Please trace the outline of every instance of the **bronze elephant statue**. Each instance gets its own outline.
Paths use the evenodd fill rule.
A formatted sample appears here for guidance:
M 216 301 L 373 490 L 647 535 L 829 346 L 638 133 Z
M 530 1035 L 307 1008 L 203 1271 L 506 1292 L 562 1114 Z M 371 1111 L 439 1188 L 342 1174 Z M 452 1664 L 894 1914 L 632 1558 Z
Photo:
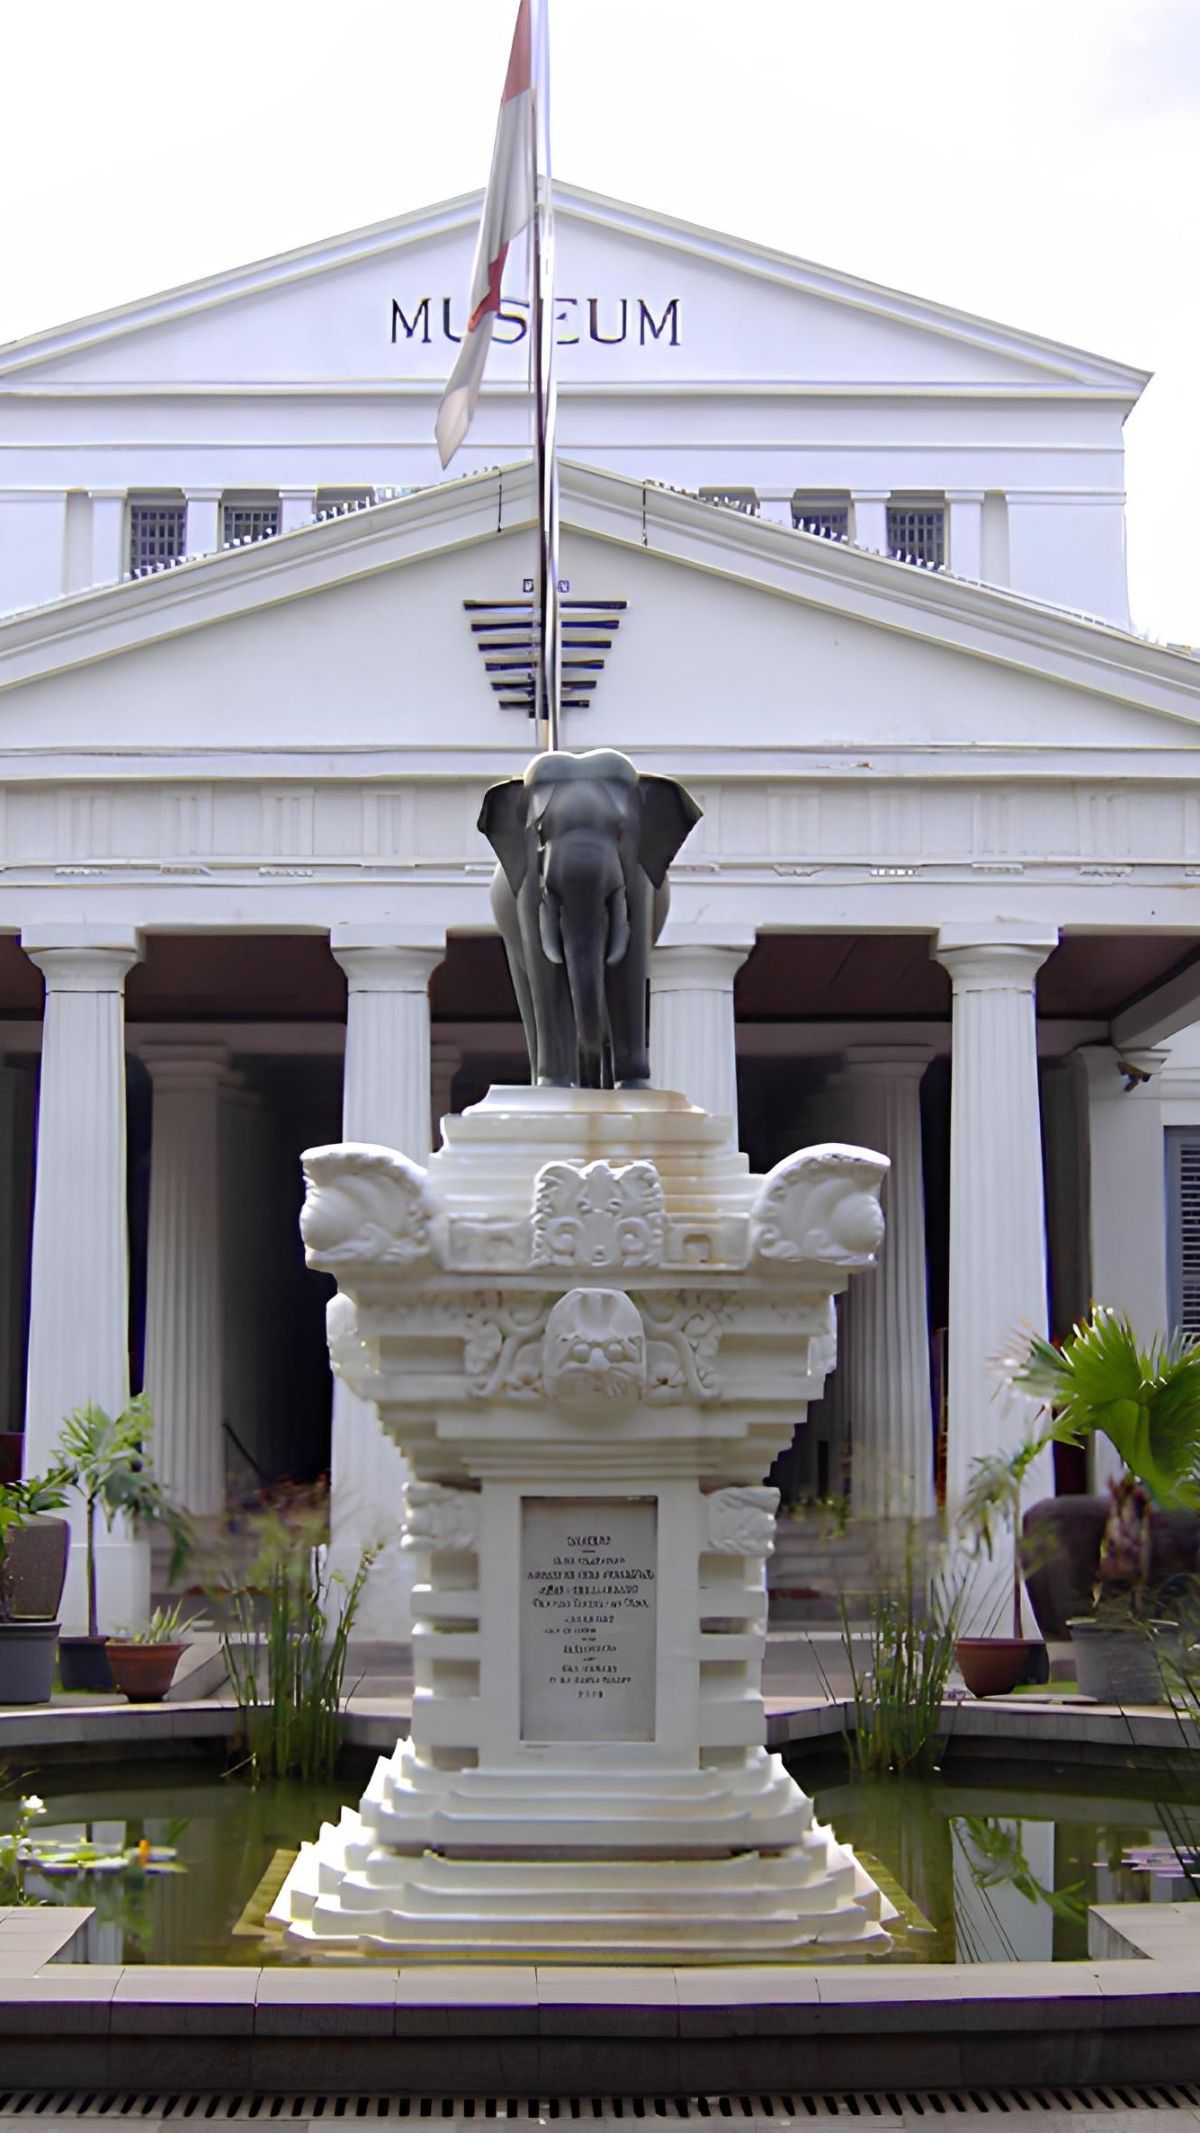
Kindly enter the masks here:
M 523 774 L 488 789 L 478 822 L 500 861 L 492 885 L 492 906 L 505 947 L 530 1056 L 531 1079 L 543 1087 L 648 1087 L 647 991 L 650 951 L 665 922 L 669 900 L 667 869 L 702 811 L 679 782 L 641 772 L 616 750 L 599 749 L 579 754 L 556 750 L 534 757 Z

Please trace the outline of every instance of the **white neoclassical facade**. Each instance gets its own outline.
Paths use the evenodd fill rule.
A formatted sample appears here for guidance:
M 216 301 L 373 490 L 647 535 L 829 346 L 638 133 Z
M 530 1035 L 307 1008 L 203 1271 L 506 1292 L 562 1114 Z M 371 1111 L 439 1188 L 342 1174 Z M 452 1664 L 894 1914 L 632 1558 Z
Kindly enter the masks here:
M 562 564 L 571 635 L 566 746 L 614 745 L 690 784 L 705 812 L 673 871 L 674 906 L 651 982 L 655 1078 L 732 1117 L 756 1168 L 815 1138 L 858 1139 L 891 1155 L 886 1256 L 844 1311 L 838 1374 L 781 1476 L 792 1492 L 848 1488 L 858 1514 L 926 1513 L 1020 1417 L 997 1397 L 994 1360 L 1020 1326 L 1065 1326 L 1094 1296 L 1128 1308 L 1147 1330 L 1200 1310 L 1200 1052 L 1178 1037 L 1200 1014 L 1200 660 L 1131 632 L 1124 571 L 1122 425 L 1146 379 L 1126 366 L 568 188 L 560 199 Z M 479 201 L 476 195 L 48 333 L 0 353 L 0 1428 L 37 1470 L 70 1406 L 148 1387 L 165 1477 L 201 1516 L 261 1484 L 333 1470 L 338 1537 L 349 1544 L 395 1511 L 397 1456 L 325 1367 L 322 1284 L 299 1256 L 300 1149 L 344 1134 L 425 1153 L 442 1114 L 523 1071 L 519 1026 L 486 896 L 492 857 L 474 826 L 483 787 L 522 768 L 534 741 L 525 706 L 534 518 L 521 305 L 507 306 L 483 403 L 457 479 L 438 479 L 432 414 L 452 359 Z

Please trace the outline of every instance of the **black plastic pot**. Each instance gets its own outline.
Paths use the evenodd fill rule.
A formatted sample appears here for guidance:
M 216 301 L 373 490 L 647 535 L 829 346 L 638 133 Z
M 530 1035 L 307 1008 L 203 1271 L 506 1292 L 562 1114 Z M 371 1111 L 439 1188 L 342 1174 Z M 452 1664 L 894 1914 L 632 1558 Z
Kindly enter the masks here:
M 0 1625 L 0 1706 L 40 1704 L 50 1702 L 58 1629 L 57 1622 L 22 1622 L 2 1621 Z
M 107 1641 L 103 1636 L 73 1635 L 59 1638 L 59 1674 L 61 1687 L 66 1690 L 113 1691 L 115 1686 L 107 1650 Z

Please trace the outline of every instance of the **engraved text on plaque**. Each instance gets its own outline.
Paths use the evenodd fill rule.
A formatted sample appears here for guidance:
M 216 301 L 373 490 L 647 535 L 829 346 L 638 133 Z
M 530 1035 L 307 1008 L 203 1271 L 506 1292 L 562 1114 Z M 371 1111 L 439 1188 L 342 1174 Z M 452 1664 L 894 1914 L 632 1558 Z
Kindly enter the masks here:
M 657 1506 L 654 1499 L 523 1497 L 520 1632 L 521 1738 L 528 1741 L 652 1740 L 655 1732 Z

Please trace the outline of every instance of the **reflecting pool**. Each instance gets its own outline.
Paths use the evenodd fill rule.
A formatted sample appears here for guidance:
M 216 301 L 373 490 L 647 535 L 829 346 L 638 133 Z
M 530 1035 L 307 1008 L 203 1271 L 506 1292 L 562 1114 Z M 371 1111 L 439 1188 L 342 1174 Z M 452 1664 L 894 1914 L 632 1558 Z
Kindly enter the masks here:
M 841 1758 L 791 1759 L 796 1777 L 815 1797 L 818 1816 L 858 1850 L 905 1914 L 891 1962 L 1081 1959 L 1087 1952 L 1087 1906 L 1094 1902 L 1178 1901 L 1195 1892 L 1179 1861 L 1200 1838 L 1200 1796 L 1182 1797 L 1177 1782 L 1146 1773 L 956 1762 L 929 1779 L 849 1780 Z M 131 1865 L 124 1872 L 44 1881 L 32 1873 L 27 1887 L 52 1903 L 94 1904 L 95 1916 L 69 1950 L 70 1959 L 110 1963 L 258 1963 L 284 1958 L 266 1951 L 254 1925 L 294 1849 L 364 1788 L 372 1762 L 367 1758 L 345 1761 L 333 1782 L 316 1788 L 284 1783 L 255 1789 L 202 1760 L 9 1771 L 0 1802 L 0 1830 L 13 1827 L 18 1793 L 36 1788 L 47 1806 L 36 1835 L 96 1843 L 115 1854 L 135 1850 L 141 1840 L 174 1847 L 185 1872 L 156 1878 Z

